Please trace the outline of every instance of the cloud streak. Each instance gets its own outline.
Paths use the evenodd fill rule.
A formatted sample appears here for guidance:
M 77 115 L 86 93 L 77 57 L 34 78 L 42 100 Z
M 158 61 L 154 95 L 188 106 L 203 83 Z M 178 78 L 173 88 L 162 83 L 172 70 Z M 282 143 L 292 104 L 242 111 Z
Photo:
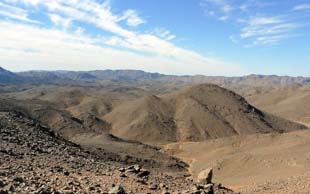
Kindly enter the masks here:
M 239 74 L 243 70 L 236 65 L 227 64 L 219 60 L 204 58 L 192 52 L 191 57 L 185 56 L 175 60 L 171 58 L 163 57 L 157 55 L 147 56 L 121 50 L 117 50 L 112 48 L 100 46 L 102 40 L 93 38 L 83 35 L 74 35 L 63 31 L 47 29 L 21 24 L 4 22 L 0 22 L 0 40 L 1 44 L 0 51 L 0 59 L 5 67 L 12 69 L 12 65 L 17 70 L 21 70 L 17 67 L 23 66 L 24 69 L 35 69 L 42 68 L 44 63 L 44 69 L 63 69 L 67 70 L 76 68 L 81 70 L 100 69 L 103 67 L 111 69 L 121 68 L 126 69 L 140 69 L 153 72 L 156 71 L 177 74 L 185 74 L 182 72 L 187 72 L 191 74 L 203 73 L 208 74 L 219 74 L 222 72 L 230 71 L 231 74 Z M 37 52 L 27 52 L 27 50 L 34 50 Z
M 47 16 L 49 16 L 51 21 L 57 26 L 61 26 L 65 28 L 66 29 L 70 27 L 72 20 L 69 18 L 63 18 L 62 16 L 55 14 L 50 14 Z
M 241 39 L 252 39 L 253 41 L 253 45 L 259 45 L 274 44 L 286 39 L 293 37 L 294 37 L 294 33 L 293 33 L 295 29 L 299 28 L 299 24 L 289 22 L 279 17 L 256 17 L 248 20 L 246 26 L 241 29 L 241 33 L 240 35 Z
M 240 1 L 218 0 L 201 0 L 204 4 L 203 8 L 207 10 L 210 14 L 209 15 L 213 17 L 215 16 L 218 20 L 232 23 L 240 28 L 240 32 L 238 35 L 234 34 L 229 36 L 233 43 L 239 43 L 244 44 L 248 47 L 258 45 L 273 45 L 290 38 L 296 37 L 300 35 L 297 31 L 308 26 L 303 23 L 301 23 L 295 13 L 290 11 L 300 11 L 310 9 L 310 4 L 304 4 L 296 5 L 292 8 L 288 7 L 286 10 L 277 8 L 281 5 L 279 2 L 272 2 L 266 3 L 260 0 L 244 0 Z
M 8 4 L 2 3 L 0 1 L 0 15 L 4 16 L 5 17 L 24 22 L 33 23 L 39 24 L 40 22 L 28 18 L 28 12 L 26 10 L 13 6 L 12 6 Z
M 205 13 L 208 15 L 217 17 L 219 20 L 224 21 L 225 21 L 230 18 L 231 13 L 236 9 L 231 3 L 230 1 L 224 0 L 202 0 L 200 4 L 205 10 Z
M 9 21 L 0 21 L 0 61 L 4 67 L 8 64 L 25 68 L 26 67 L 37 69 L 40 67 L 46 69 L 71 69 L 74 67 L 80 69 L 97 69 L 112 68 L 142 69 L 149 71 L 156 71 L 164 73 L 183 74 L 197 74 L 220 75 L 224 73 L 228 75 L 238 75 L 246 73 L 238 65 L 227 63 L 221 60 L 204 56 L 194 51 L 177 46 L 170 41 L 176 37 L 168 30 L 164 31 L 160 34 L 154 34 L 130 30 L 127 26 L 136 28 L 141 25 L 147 22 L 139 16 L 137 11 L 133 10 L 126 10 L 119 15 L 112 13 L 109 1 L 102 3 L 91 0 L 56 0 L 52 1 L 44 0 L 39 1 L 31 0 L 15 0 L 11 6 L 25 5 L 30 10 L 40 10 L 45 9 L 44 14 L 45 12 L 53 26 L 39 25 L 30 25 L 22 23 Z M 90 34 L 87 30 L 77 24 L 93 25 L 101 31 L 96 34 Z M 33 49 L 35 52 L 25 52 Z M 68 29 L 63 32 L 63 28 Z M 18 58 L 12 56 L 19 56 Z
M 129 9 L 131 10 L 126 10 L 123 15 L 123 16 L 118 19 L 119 21 L 126 20 L 126 24 L 129 26 L 131 26 L 135 27 L 140 25 L 146 23 L 146 21 L 140 17 L 138 16 L 137 11 Z
M 301 4 L 294 7 L 293 10 L 296 11 L 306 10 L 310 9 L 310 3 L 308 4 Z

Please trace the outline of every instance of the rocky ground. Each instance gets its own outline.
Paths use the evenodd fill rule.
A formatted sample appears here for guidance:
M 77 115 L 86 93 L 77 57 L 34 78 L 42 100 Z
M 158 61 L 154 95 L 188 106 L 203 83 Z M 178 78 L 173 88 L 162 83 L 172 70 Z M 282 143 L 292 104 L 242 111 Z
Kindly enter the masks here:
M 254 194 L 252 193 L 259 194 L 280 194 L 278 193 L 285 194 L 309 194 L 310 192 L 310 173 L 306 172 L 305 174 L 301 175 L 284 178 L 280 180 L 274 181 L 270 181 L 260 184 L 249 185 L 241 189 L 240 188 L 241 193 L 246 194 Z
M 37 122 L 24 116 L 22 113 L 14 113 L 0 112 L 0 194 L 17 193 L 40 193 L 44 194 L 55 193 L 63 193 L 67 194 L 76 193 L 180 193 L 209 193 L 228 194 L 234 192 L 217 184 L 195 184 L 191 178 L 178 174 L 170 174 L 153 170 L 147 170 L 138 165 L 128 165 L 118 162 L 117 155 L 103 152 L 99 156 L 80 147 L 56 135 L 48 128 L 41 125 Z

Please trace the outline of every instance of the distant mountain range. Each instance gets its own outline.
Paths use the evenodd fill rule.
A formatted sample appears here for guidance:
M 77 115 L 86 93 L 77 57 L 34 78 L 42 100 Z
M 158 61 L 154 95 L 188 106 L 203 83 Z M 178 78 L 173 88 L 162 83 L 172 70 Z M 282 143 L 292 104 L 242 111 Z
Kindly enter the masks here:
M 310 84 L 310 77 L 295 77 L 285 76 L 267 75 L 269 76 L 261 75 L 252 75 L 237 77 L 211 76 L 198 75 L 192 76 L 183 76 L 167 75 L 156 73 L 151 73 L 138 70 L 108 70 L 86 71 L 30 71 L 15 73 L 11 72 L 0 67 L 0 84 L 46 84 L 69 85 L 101 84 L 110 83 L 119 83 L 140 85 L 142 84 L 149 85 L 164 84 L 172 86 L 180 86 L 204 83 L 211 83 L 226 87 L 233 85 L 252 86 L 258 87 L 271 86 L 286 86 L 298 84 Z

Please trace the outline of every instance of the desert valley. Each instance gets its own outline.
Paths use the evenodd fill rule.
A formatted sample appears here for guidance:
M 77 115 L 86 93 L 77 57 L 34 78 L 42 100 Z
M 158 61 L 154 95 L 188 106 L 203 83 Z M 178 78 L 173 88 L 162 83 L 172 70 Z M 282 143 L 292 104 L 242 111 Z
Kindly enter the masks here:
M 310 21 L 310 0 L 83 0 L 0 0 L 0 194 L 310 194 Z
M 0 193 L 183 193 L 271 193 L 309 193 L 310 189 L 310 78 L 300 77 L 252 75 L 241 77 L 177 76 L 131 70 L 77 71 L 29 71 L 16 73 L 0 68 L 0 125 L 1 129 L 0 154 Z M 203 176 L 202 172 L 212 168 L 212 185 L 209 179 L 210 173 Z

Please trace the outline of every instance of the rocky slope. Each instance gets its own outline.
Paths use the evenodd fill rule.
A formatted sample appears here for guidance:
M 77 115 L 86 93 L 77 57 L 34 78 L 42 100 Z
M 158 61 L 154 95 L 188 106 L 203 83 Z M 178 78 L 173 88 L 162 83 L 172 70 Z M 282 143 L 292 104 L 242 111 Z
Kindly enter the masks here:
M 186 164 L 170 156 L 159 151 L 159 148 L 143 144 L 139 142 L 131 141 L 126 141 L 120 138 L 118 138 L 110 134 L 106 129 L 105 131 L 106 123 L 100 119 L 91 117 L 83 120 L 73 117 L 66 111 L 56 109 L 50 105 L 33 101 L 26 100 L 0 99 L 0 112 L 17 112 L 39 123 L 46 128 L 49 128 L 55 134 L 72 141 L 78 144 L 86 147 L 90 150 L 98 151 L 96 150 L 104 150 L 112 155 L 115 160 L 119 162 L 122 161 L 129 164 L 137 163 L 145 166 L 149 168 L 155 168 L 158 170 L 186 172 Z M 96 154 L 103 154 L 100 152 Z
M 245 99 L 233 92 L 215 85 L 202 84 L 187 88 L 178 92 L 160 96 L 149 96 L 136 100 L 125 102 L 116 107 L 108 114 L 103 117 L 107 122 L 111 123 L 112 127 L 111 133 L 121 138 L 146 142 L 161 142 L 184 141 L 197 141 L 209 139 L 226 137 L 236 135 L 244 135 L 256 133 L 261 133 L 280 132 L 301 129 L 305 129 L 306 127 L 265 113 L 250 105 Z
M 282 88 L 278 88 L 262 92 L 258 95 L 254 94 L 245 96 L 252 103 L 264 110 L 271 113 L 284 118 L 310 126 L 310 111 L 309 113 L 310 107 L 310 85 L 299 85 L 295 86 Z
M 0 194 L 18 193 L 22 194 L 31 193 L 45 194 L 60 193 L 116 193 L 120 194 L 129 193 L 202 193 L 234 194 L 231 190 L 225 188 L 220 185 L 210 184 L 205 186 L 202 184 L 194 184 L 192 180 L 187 179 L 183 176 L 175 174 L 160 173 L 156 171 L 150 171 L 142 168 L 138 165 L 128 166 L 112 160 L 113 156 L 107 153 L 101 154 L 88 151 L 75 144 L 71 143 L 56 135 L 49 128 L 45 128 L 35 121 L 28 118 L 24 115 L 19 113 L 0 112 Z

